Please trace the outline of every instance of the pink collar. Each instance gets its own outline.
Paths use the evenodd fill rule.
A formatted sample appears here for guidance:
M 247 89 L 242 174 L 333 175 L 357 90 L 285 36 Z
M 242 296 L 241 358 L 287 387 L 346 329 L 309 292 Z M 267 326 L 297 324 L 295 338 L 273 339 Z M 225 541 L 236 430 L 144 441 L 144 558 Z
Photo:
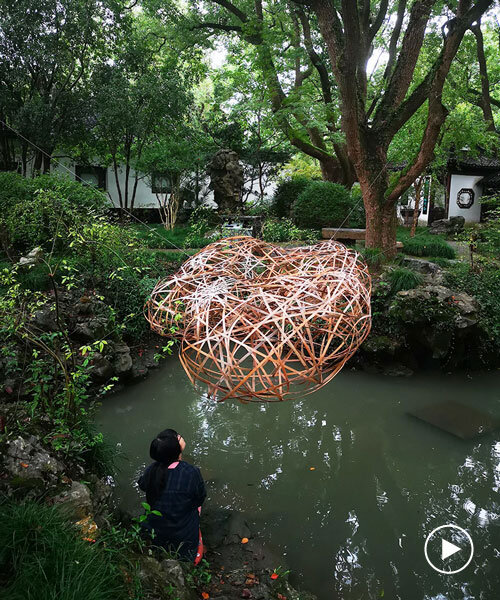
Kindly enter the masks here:
M 173 469 L 177 467 L 179 463 L 179 461 L 178 461 L 171 463 L 168 467 L 168 469 Z

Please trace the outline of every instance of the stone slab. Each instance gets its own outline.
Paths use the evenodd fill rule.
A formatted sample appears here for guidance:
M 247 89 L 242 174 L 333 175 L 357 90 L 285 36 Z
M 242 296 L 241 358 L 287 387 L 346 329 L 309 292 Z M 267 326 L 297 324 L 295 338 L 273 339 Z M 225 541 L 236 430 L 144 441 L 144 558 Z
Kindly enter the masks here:
M 496 418 L 489 414 L 472 407 L 453 401 L 446 401 L 430 405 L 407 412 L 412 416 L 465 440 L 472 439 L 479 435 L 490 432 L 500 427 L 500 419 Z
M 337 239 L 360 240 L 364 240 L 366 235 L 366 229 L 344 228 L 322 228 L 322 235 L 323 239 Z

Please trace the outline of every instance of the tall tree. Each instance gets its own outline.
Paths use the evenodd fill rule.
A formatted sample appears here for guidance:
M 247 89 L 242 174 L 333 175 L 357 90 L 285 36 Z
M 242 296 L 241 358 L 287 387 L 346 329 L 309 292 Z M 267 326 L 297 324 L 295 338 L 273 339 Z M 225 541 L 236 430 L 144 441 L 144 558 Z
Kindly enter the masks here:
M 493 5 L 493 0 L 457 0 L 444 4 L 437 0 L 384 0 L 374 3 L 369 0 L 301 0 L 291 4 L 279 2 L 263 5 L 262 0 L 246 0 L 236 3 L 229 0 L 208 0 L 198 14 L 201 27 L 235 32 L 256 48 L 259 68 L 265 73 L 274 109 L 292 144 L 312 155 L 311 146 L 319 159 L 323 154 L 321 140 L 314 128 L 309 127 L 310 139 L 307 143 L 296 136 L 287 112 L 281 112 L 287 101 L 276 65 L 280 57 L 270 42 L 281 13 L 292 10 L 300 23 L 302 40 L 307 43 L 309 60 L 320 76 L 323 95 L 329 92 L 334 105 L 331 81 L 322 73 L 332 71 L 338 99 L 347 158 L 353 165 L 361 186 L 367 217 L 366 245 L 381 248 L 389 255 L 395 253 L 396 231 L 396 202 L 430 163 L 443 124 L 449 111 L 442 101 L 443 86 L 464 34 Z M 417 153 L 402 172 L 391 176 L 388 168 L 388 150 L 396 135 L 414 114 L 425 104 L 426 123 Z M 387 64 L 382 79 L 371 86 L 368 66 L 376 48 L 389 39 Z M 427 45 L 435 47 L 435 55 L 427 68 L 418 79 L 416 70 L 422 50 Z M 315 57 L 318 38 L 329 59 L 329 68 Z M 298 68 L 294 73 L 297 84 L 307 74 Z M 289 35 L 291 46 L 297 38 L 297 29 Z M 300 122 L 300 110 L 295 117 Z
M 241 9 L 230 2 L 215 2 L 193 3 L 193 10 L 182 19 L 167 0 L 143 0 L 143 5 L 147 7 L 156 15 L 161 14 L 166 23 L 174 22 L 182 33 L 184 44 L 195 43 L 210 47 L 216 35 L 225 34 L 228 48 L 233 57 L 232 67 L 255 77 L 264 83 L 266 90 L 266 101 L 271 108 L 274 116 L 274 124 L 282 133 L 291 145 L 319 161 L 324 179 L 341 182 L 350 187 L 356 178 L 353 166 L 349 159 L 340 124 L 340 114 L 335 81 L 329 68 L 326 47 L 315 26 L 311 26 L 305 8 L 287 0 L 279 0 L 263 9 L 249 0 L 243 0 Z
M 177 52 L 156 35 L 155 22 L 137 15 L 126 31 L 126 39 L 122 38 L 113 55 L 93 70 L 91 85 L 92 90 L 89 112 L 89 133 L 81 146 L 81 154 L 86 155 L 89 162 L 98 159 L 100 163 L 113 167 L 120 209 L 133 210 L 139 179 L 144 176 L 138 169 L 146 147 L 155 145 L 160 140 L 176 135 L 192 101 L 191 87 L 200 73 L 200 65 L 194 61 L 181 60 Z M 119 177 L 122 170 L 125 177 Z
M 0 66 L 0 119 L 20 133 L 22 137 L 17 138 L 22 148 L 23 166 L 25 171 L 28 157 L 32 148 L 36 148 L 34 152 L 34 171 L 49 171 L 51 158 L 54 150 L 68 134 L 75 133 L 78 128 L 83 126 L 82 119 L 85 89 L 94 62 L 104 48 L 104 31 L 111 37 L 119 19 L 119 12 L 115 0 L 41 0 L 35 3 L 28 0 L 0 0 L 0 54 L 2 58 Z M 11 145 L 9 149 L 12 155 L 16 153 Z

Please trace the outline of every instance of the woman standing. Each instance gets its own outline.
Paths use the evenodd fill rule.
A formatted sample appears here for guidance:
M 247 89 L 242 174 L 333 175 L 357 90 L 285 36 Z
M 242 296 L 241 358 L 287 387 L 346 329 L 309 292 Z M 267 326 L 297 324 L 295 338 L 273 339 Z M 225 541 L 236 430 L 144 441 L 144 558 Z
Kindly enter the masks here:
M 140 489 L 146 492 L 146 499 L 152 510 L 160 511 L 161 516 L 150 514 L 142 525 L 147 532 L 154 532 L 154 544 L 163 547 L 171 552 L 177 552 L 180 558 L 198 563 L 201 559 L 203 552 L 201 533 L 199 526 L 201 506 L 206 496 L 205 484 L 198 468 L 182 460 L 182 453 L 187 445 L 182 436 L 172 429 L 166 429 L 157 435 L 150 445 L 150 456 L 155 462 L 148 466 L 138 482 Z

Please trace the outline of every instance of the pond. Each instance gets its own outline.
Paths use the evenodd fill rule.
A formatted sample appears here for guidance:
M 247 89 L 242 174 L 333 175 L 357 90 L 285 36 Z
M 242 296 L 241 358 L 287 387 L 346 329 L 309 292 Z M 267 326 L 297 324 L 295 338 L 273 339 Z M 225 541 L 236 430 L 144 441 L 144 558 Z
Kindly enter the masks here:
M 137 510 L 141 498 L 134 482 L 148 461 L 149 442 L 162 428 L 173 427 L 187 439 L 186 459 L 200 466 L 208 485 L 210 505 L 242 511 L 260 537 L 281 554 L 293 574 L 292 582 L 318 595 L 320 600 L 354 600 L 382 598 L 409 600 L 500 599 L 500 432 L 490 433 L 467 442 L 408 415 L 407 411 L 445 400 L 455 400 L 500 417 L 500 377 L 498 373 L 471 377 L 428 374 L 405 378 L 392 378 L 345 370 L 321 390 L 302 399 L 282 403 L 241 405 L 237 403 L 216 404 L 192 387 L 176 357 L 172 357 L 145 381 L 105 400 L 98 421 L 108 440 L 116 443 L 127 458 L 119 462 L 116 493 L 123 508 Z M 431 569 L 424 557 L 424 540 L 435 527 L 453 522 L 469 531 L 476 551 L 468 568 L 454 575 L 440 574 Z

